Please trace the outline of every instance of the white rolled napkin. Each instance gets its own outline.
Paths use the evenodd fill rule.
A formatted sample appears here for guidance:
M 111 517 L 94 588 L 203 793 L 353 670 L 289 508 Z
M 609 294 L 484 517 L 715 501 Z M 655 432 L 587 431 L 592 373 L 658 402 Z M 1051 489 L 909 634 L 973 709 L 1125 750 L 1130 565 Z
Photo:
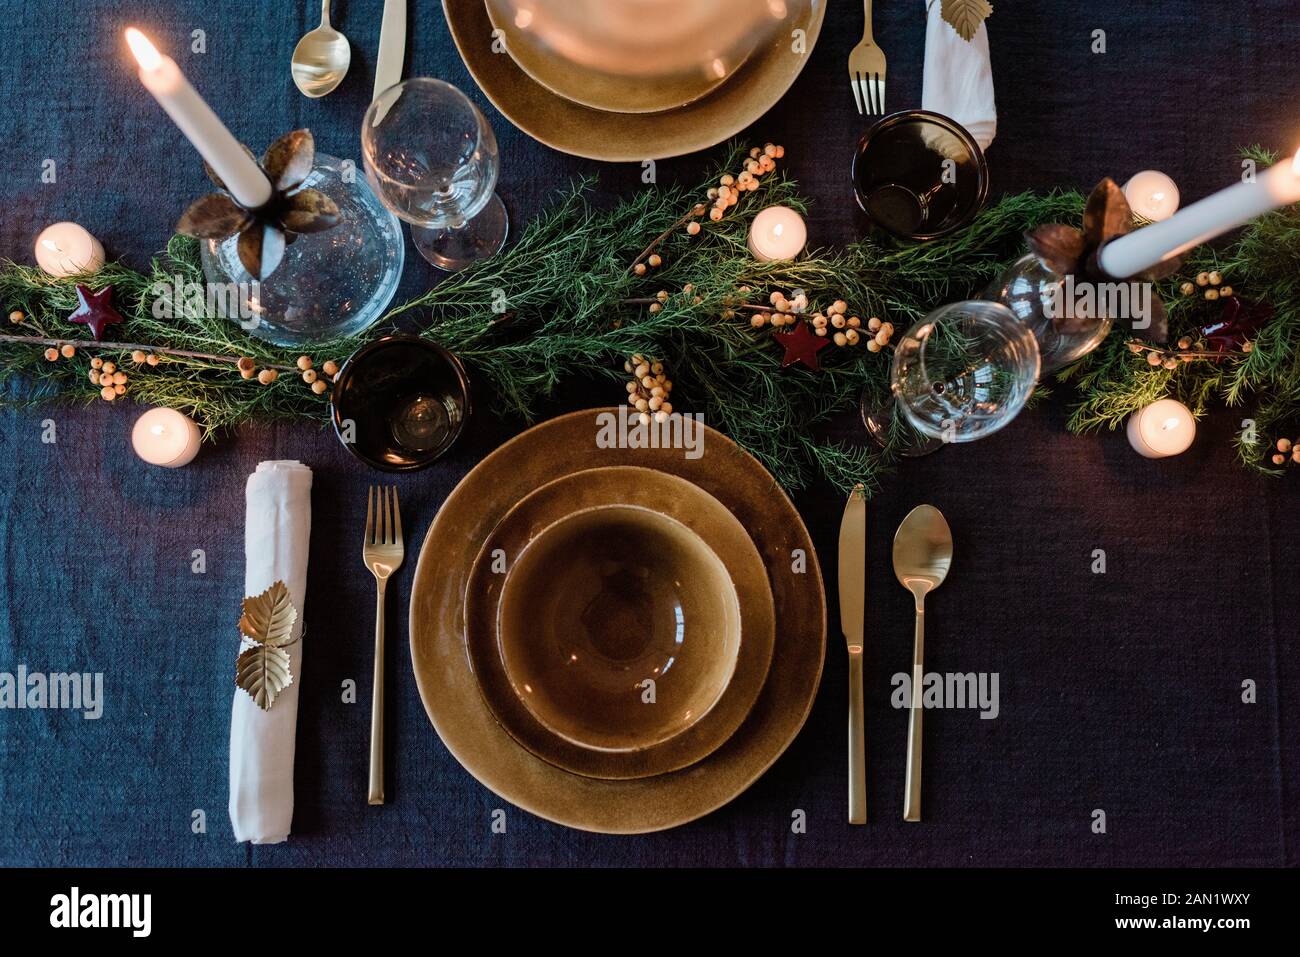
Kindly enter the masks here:
M 278 695 L 270 709 L 264 712 L 244 690 L 235 688 L 230 735 L 230 788 L 229 811 L 236 840 L 268 845 L 285 841 L 290 833 L 294 800 L 293 782 L 298 693 L 301 675 L 302 641 L 296 641 L 286 649 L 290 657 L 293 682 Z M 312 471 L 297 461 L 270 461 L 260 463 L 246 484 L 245 597 L 260 594 L 278 580 L 285 582 L 298 615 L 294 630 L 295 639 L 302 635 L 311 517 L 310 498 Z
M 997 120 L 987 27 L 982 23 L 972 41 L 965 41 L 942 17 L 940 0 L 926 0 L 928 18 L 923 79 L 922 108 L 948 116 L 966 128 L 984 150 L 990 145 L 996 134 Z

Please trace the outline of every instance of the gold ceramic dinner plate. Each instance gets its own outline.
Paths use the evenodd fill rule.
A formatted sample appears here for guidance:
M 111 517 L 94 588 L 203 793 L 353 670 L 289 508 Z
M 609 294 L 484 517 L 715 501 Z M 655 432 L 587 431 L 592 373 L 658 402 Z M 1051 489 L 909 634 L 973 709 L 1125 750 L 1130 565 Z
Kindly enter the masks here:
M 426 711 L 446 747 L 475 778 L 504 799 L 543 818 L 575 828 L 606 833 L 643 833 L 681 825 L 714 811 L 744 791 L 780 757 L 804 725 L 820 681 L 826 642 L 826 606 L 821 574 L 810 537 L 789 499 L 761 465 L 722 434 L 704 427 L 701 449 L 603 447 L 618 409 L 573 412 L 534 427 L 501 446 L 470 471 L 443 504 L 424 541 L 413 581 L 410 615 L 412 666 Z M 570 773 L 536 756 L 512 738 L 486 704 L 469 661 L 465 642 L 464 597 L 478 550 L 501 518 L 530 492 L 555 479 L 586 469 L 622 465 L 652 468 L 682 477 L 710 494 L 730 510 L 748 532 L 765 565 L 776 613 L 777 633 L 767 680 L 747 718 L 720 747 L 693 765 L 670 773 L 630 780 L 606 780 Z
M 688 767 L 714 751 L 736 731 L 760 695 L 772 660 L 775 632 L 774 608 L 765 565 L 744 527 L 724 505 L 685 479 L 652 469 L 621 466 L 574 472 L 540 487 L 508 512 L 483 542 L 471 573 L 465 598 L 467 652 L 489 708 L 514 738 L 542 759 L 575 773 L 610 779 L 648 777 Z M 534 671 L 550 670 L 549 680 L 511 675 L 506 658 L 508 613 L 503 597 L 524 587 L 512 584 L 528 558 L 562 524 L 624 508 L 640 510 L 679 525 L 710 552 L 727 582 L 706 582 L 706 570 L 677 567 L 665 548 L 637 547 L 634 536 L 617 527 L 607 550 L 589 531 L 578 542 L 538 561 L 541 594 L 523 600 L 521 632 L 510 640 L 544 660 Z M 735 604 L 739 617 L 739 651 L 729 656 L 721 629 L 696 620 L 689 600 L 680 600 L 681 590 L 694 587 Z M 715 701 L 691 715 L 691 692 L 715 669 L 725 679 Z M 568 691 L 573 699 L 558 721 L 548 720 L 545 712 Z M 548 605 L 563 605 L 563 627 L 550 627 Z M 529 702 L 548 693 L 547 680 L 561 686 L 545 707 Z M 578 733 L 564 734 L 566 720 L 580 727 Z M 642 682 L 653 678 L 653 699 Z
M 671 110 L 650 113 L 612 112 L 595 109 L 563 97 L 530 77 L 508 54 L 493 52 L 493 28 L 484 0 L 443 0 L 443 8 L 452 38 L 473 79 L 496 108 L 517 127 L 540 142 L 565 153 L 602 161 L 639 162 L 649 158 L 665 158 L 708 148 L 731 137 L 766 113 L 791 87 L 812 53 L 823 22 L 827 0 L 810 0 L 805 4 L 792 4 L 787 25 L 775 31 L 772 39 L 756 48 L 735 73 L 709 93 Z

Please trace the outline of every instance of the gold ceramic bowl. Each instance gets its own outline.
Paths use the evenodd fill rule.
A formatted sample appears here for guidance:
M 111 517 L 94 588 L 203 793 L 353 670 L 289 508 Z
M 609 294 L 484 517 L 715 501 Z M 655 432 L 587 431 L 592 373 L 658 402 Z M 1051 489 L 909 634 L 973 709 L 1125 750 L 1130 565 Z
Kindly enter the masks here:
M 763 561 L 741 522 L 719 501 L 690 482 L 658 470 L 623 466 L 582 470 L 545 484 L 518 502 L 488 534 L 479 551 L 465 596 L 466 649 L 486 703 L 502 726 L 528 750 L 556 766 L 583 775 L 614 780 L 659 775 L 694 764 L 722 745 L 749 715 L 765 683 L 775 641 L 774 602 Z
M 632 752 L 662 744 L 694 725 L 714 707 L 731 681 L 742 642 L 738 598 L 725 566 L 699 536 L 673 518 L 638 506 L 613 505 L 577 512 L 548 527 L 526 547 L 506 577 L 499 607 L 498 638 L 501 657 L 515 692 L 540 723 L 572 744 L 600 751 Z
M 760 38 L 764 17 L 755 17 L 751 28 L 730 36 L 730 48 L 693 64 L 661 72 L 646 71 L 655 63 L 621 63 L 618 70 L 605 68 L 596 63 L 583 63 L 581 55 L 568 59 L 553 50 L 513 15 L 510 0 L 486 0 L 486 9 L 494 30 L 503 37 L 510 57 L 530 78 L 556 95 L 591 109 L 620 113 L 651 113 L 679 108 L 704 96 L 727 80 L 746 60 Z

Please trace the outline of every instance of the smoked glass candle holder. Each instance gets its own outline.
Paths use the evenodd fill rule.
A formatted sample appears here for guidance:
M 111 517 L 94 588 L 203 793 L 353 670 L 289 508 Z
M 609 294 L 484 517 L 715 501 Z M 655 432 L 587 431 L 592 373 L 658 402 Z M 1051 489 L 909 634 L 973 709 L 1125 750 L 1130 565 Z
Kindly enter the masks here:
M 349 357 L 336 375 L 331 396 L 333 426 L 341 442 L 360 460 L 377 469 L 394 472 L 415 471 L 433 463 L 451 448 L 463 429 L 471 411 L 469 378 L 458 357 L 429 340 L 415 336 L 389 336 L 368 344 Z
M 986 202 L 989 189 L 988 167 L 983 152 L 969 132 L 954 120 L 940 114 L 918 109 L 893 114 L 878 121 L 862 136 L 852 163 L 852 179 L 858 204 L 872 223 L 900 238 L 922 241 L 944 237 L 968 225 Z

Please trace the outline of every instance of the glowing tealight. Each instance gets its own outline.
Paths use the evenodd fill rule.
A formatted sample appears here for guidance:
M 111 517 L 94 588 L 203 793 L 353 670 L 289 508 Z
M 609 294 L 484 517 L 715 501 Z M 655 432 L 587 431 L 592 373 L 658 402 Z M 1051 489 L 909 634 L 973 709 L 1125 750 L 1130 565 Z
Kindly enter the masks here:
M 1143 408 L 1130 417 L 1127 426 L 1128 439 L 1136 451 L 1147 458 L 1161 458 L 1180 454 L 1188 449 L 1195 438 L 1196 422 L 1189 409 L 1181 403 L 1172 399 L 1162 399 Z
M 182 467 L 192 461 L 198 452 L 202 436 L 195 422 L 177 410 L 159 407 L 147 411 L 137 419 L 132 431 L 132 446 L 138 457 L 151 464 L 171 468 Z
M 95 271 L 103 265 L 105 260 L 104 250 L 99 241 L 80 225 L 70 222 L 59 222 L 48 227 L 38 236 L 35 246 L 35 258 L 41 270 L 52 277 L 60 277 Z
M 1125 185 L 1123 191 L 1131 209 L 1135 215 L 1149 222 L 1159 222 L 1167 219 L 1178 210 L 1181 199 L 1179 189 L 1173 180 L 1164 173 L 1154 170 L 1145 170 L 1134 175 Z
M 755 217 L 749 233 L 748 246 L 752 255 L 758 260 L 792 260 L 802 252 L 807 240 L 807 230 L 805 222 L 795 210 L 784 206 L 772 206 L 763 210 Z

